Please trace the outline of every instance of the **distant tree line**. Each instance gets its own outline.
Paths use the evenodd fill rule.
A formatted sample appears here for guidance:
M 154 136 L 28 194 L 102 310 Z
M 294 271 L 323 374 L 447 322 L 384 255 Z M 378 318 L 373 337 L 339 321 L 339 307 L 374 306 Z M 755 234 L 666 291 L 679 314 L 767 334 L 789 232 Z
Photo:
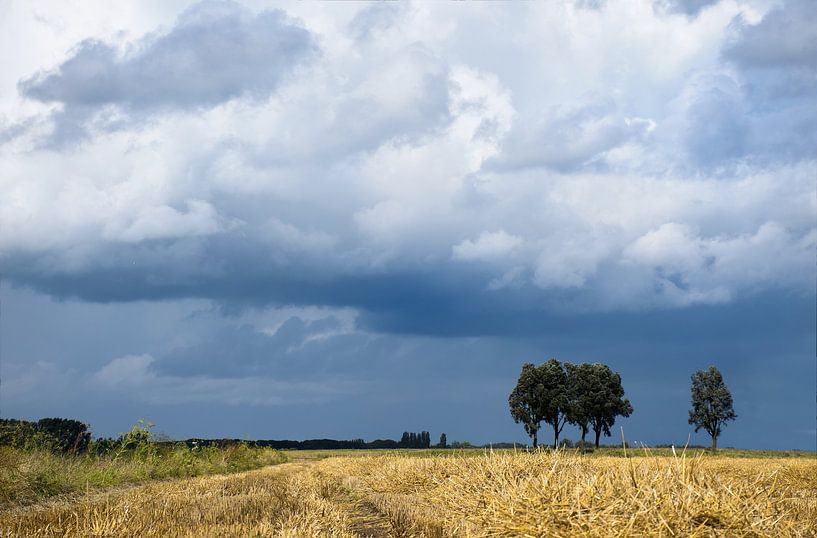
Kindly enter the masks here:
M 430 448 L 431 444 L 430 435 L 426 430 L 419 433 L 409 432 L 404 432 L 398 445 L 402 448 Z
M 390 449 L 413 448 L 432 448 L 430 432 L 423 431 L 418 433 L 412 432 L 404 432 L 400 440 L 384 439 L 379 439 L 367 442 L 362 439 L 345 440 L 323 439 L 312 439 L 300 441 L 292 440 L 258 440 L 226 439 L 207 439 L 193 438 L 182 441 L 190 447 L 197 446 L 227 446 L 232 444 L 245 443 L 254 447 L 266 447 L 278 449 L 299 450 L 326 450 L 349 449 Z M 446 433 L 441 433 L 440 442 L 433 448 L 448 448 Z
M 212 439 L 193 438 L 182 441 L 189 447 L 202 446 L 214 446 L 223 447 L 231 445 L 244 443 L 252 447 L 263 447 L 281 450 L 329 450 L 352 449 L 394 449 L 401 448 L 399 442 L 391 439 L 379 439 L 367 442 L 362 439 L 343 440 L 327 439 L 310 439 L 301 441 L 293 440 L 250 440 L 225 438 L 221 439 Z
M 26 449 L 46 449 L 62 453 L 86 451 L 91 440 L 91 434 L 89 426 L 77 420 L 58 418 L 44 418 L 35 422 L 13 419 L 0 419 L 0 445 Z
M 0 446 L 11 446 L 23 449 L 45 449 L 57 452 L 92 452 L 100 454 L 120 450 L 127 450 L 148 440 L 159 446 L 177 444 L 177 440 L 163 439 L 151 432 L 152 424 L 141 421 L 130 431 L 115 438 L 105 437 L 92 440 L 89 426 L 77 420 L 57 418 L 45 418 L 35 422 L 13 419 L 0 419 Z M 329 439 L 289 440 L 271 440 L 211 439 L 191 438 L 180 442 L 191 448 L 212 446 L 223 447 L 240 444 L 246 444 L 253 447 L 266 447 L 278 449 L 306 450 L 373 449 L 432 448 L 430 432 L 423 431 L 418 433 L 412 432 L 404 432 L 400 440 L 378 439 L 367 442 L 362 439 L 342 440 Z M 442 433 L 436 448 L 448 448 L 446 434 Z

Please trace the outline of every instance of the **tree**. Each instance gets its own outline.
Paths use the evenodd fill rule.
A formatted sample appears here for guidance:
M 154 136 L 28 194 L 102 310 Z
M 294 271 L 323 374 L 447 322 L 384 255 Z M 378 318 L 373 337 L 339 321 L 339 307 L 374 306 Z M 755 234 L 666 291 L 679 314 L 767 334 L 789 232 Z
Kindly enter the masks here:
M 612 371 L 607 365 L 599 363 L 590 364 L 584 363 L 579 365 L 565 364 L 568 380 L 568 421 L 580 427 L 582 448 L 584 448 L 586 433 L 592 429 L 595 434 L 595 447 L 598 448 L 601 435 L 611 436 L 610 429 L 615 422 L 617 416 L 629 417 L 633 410 L 629 400 L 625 399 L 620 375 Z
M 554 432 L 554 448 L 558 448 L 560 434 L 566 422 L 569 409 L 569 400 L 567 380 L 567 372 L 565 366 L 555 358 L 552 358 L 538 367 L 540 381 L 543 386 L 541 406 L 543 421 L 551 425 Z
M 91 433 L 87 425 L 77 420 L 58 418 L 42 418 L 37 423 L 37 430 L 53 439 L 55 449 L 64 452 L 73 452 L 86 450 L 91 437 Z
M 584 451 L 586 435 L 588 431 L 593 411 L 597 404 L 595 393 L 600 390 L 595 368 L 590 364 L 585 363 L 578 365 L 566 363 L 568 382 L 568 395 L 570 403 L 567 421 L 579 427 L 581 434 L 580 446 Z
M 515 423 L 522 423 L 526 432 L 532 439 L 534 448 L 538 448 L 538 430 L 543 419 L 541 405 L 543 387 L 539 381 L 539 373 L 536 367 L 531 363 L 524 363 L 517 384 L 512 391 L 509 397 L 510 413 Z
M 567 394 L 567 376 L 564 366 L 556 359 L 551 359 L 537 367 L 530 363 L 524 363 L 517 384 L 509 396 L 509 403 L 511 415 L 516 423 L 522 423 L 527 433 L 532 437 L 534 449 L 538 446 L 538 432 L 543 421 L 551 425 L 554 431 L 554 447 L 558 447 L 558 437 L 563 428 L 566 421 L 569 401 Z
M 447 448 L 447 438 L 445 433 L 441 433 L 439 442 L 438 447 L 441 448 Z
M 710 366 L 707 371 L 698 370 L 691 378 L 691 400 L 692 408 L 689 412 L 689 424 L 694 424 L 696 433 L 702 428 L 712 436 L 712 451 L 715 452 L 717 448 L 717 438 L 728 421 L 734 420 L 737 416 L 733 408 L 733 402 L 731 394 L 724 382 L 722 375 L 716 367 Z

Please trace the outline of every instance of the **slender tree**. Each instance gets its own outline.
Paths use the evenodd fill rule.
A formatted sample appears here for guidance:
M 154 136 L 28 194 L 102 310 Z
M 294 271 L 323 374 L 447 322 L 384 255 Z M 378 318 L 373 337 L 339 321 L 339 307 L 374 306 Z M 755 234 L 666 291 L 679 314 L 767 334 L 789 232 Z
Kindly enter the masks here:
M 516 423 L 522 423 L 526 432 L 532 439 L 534 448 L 538 448 L 538 432 L 543 419 L 541 402 L 543 397 L 544 386 L 540 383 L 538 369 L 531 363 L 524 363 L 518 381 L 509 397 L 510 414 Z
M 605 364 L 597 363 L 590 365 L 592 372 L 588 389 L 587 404 L 589 424 L 595 435 L 595 448 L 599 447 L 600 438 L 602 433 L 608 437 L 612 434 L 610 430 L 618 416 L 628 417 L 632 414 L 633 408 L 629 400 L 625 398 L 620 375 L 614 372 Z
M 565 366 L 555 358 L 551 358 L 537 368 L 539 381 L 542 386 L 540 403 L 542 420 L 553 428 L 554 436 L 554 448 L 558 448 L 559 436 L 566 422 L 570 405 L 567 381 L 567 372 Z
M 441 433 L 439 442 L 438 447 L 441 448 L 447 448 L 447 438 L 445 433 Z
M 731 394 L 724 382 L 722 375 L 716 367 L 710 366 L 706 371 L 698 370 L 691 378 L 691 402 L 692 408 L 689 412 L 688 422 L 695 425 L 695 433 L 702 428 L 712 436 L 712 452 L 717 451 L 717 438 L 728 421 L 734 420 L 737 416 L 733 408 L 733 402 Z
M 586 444 L 586 435 L 589 429 L 594 410 L 598 405 L 600 399 L 597 395 L 601 390 L 597 370 L 592 364 L 584 363 L 577 365 L 569 363 L 565 363 L 567 374 L 568 393 L 569 401 L 568 422 L 579 427 L 581 434 L 581 447 L 583 451 Z

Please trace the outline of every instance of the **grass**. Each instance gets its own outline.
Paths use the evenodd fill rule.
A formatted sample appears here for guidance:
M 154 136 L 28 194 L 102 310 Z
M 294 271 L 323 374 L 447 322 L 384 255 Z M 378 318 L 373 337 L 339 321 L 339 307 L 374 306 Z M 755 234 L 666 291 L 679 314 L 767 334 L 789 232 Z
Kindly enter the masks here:
M 415 451 L 290 452 L 292 463 L 235 474 L 166 481 L 23 509 L 0 511 L 0 536 L 187 536 L 394 537 L 639 536 L 817 536 L 817 462 L 814 458 L 760 457 L 755 453 L 676 455 L 643 451 L 636 457 L 621 458 L 615 451 L 582 455 L 577 452 L 540 450 L 536 452 L 467 450 L 439 453 Z
M 56 495 L 71 494 L 160 479 L 190 477 L 218 473 L 238 472 L 283 462 L 287 458 L 281 453 L 271 449 L 256 449 L 239 445 L 221 449 L 216 448 L 190 449 L 183 446 L 161 447 L 150 446 L 149 450 L 135 451 L 126 451 L 99 456 L 90 454 L 80 455 L 62 455 L 43 450 L 25 450 L 8 447 L 0 447 L 0 508 L 30 504 Z

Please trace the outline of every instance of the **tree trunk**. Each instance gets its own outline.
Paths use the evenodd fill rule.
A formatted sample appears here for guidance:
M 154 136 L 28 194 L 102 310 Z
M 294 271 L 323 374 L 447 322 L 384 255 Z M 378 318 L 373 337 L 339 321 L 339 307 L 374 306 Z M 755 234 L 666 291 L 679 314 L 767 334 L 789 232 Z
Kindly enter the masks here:
M 598 449 L 599 447 L 599 442 L 600 438 L 601 430 L 600 428 L 596 428 L 595 431 L 595 448 Z
M 712 435 L 712 453 L 715 453 L 717 449 L 717 435 L 713 434 Z
M 554 424 L 553 428 L 554 430 L 554 449 L 558 449 L 559 431 L 558 426 Z
M 538 431 L 536 430 L 534 430 L 532 435 L 533 439 L 533 447 L 535 450 L 538 446 Z
M 587 430 L 587 426 L 582 424 L 581 429 L 581 449 L 583 453 L 585 450 L 585 441 Z

